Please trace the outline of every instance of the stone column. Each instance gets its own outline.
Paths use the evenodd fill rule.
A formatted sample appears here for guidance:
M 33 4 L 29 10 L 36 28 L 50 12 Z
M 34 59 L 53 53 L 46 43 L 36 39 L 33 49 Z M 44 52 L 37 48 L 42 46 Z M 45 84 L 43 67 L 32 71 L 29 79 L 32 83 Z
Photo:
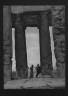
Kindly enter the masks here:
M 12 56 L 11 58 L 12 54 L 12 50 L 11 52 L 12 48 L 11 50 L 12 46 L 11 48 L 12 44 L 11 41 L 12 43 L 11 39 L 12 41 L 12 35 L 11 37 L 12 32 L 12 28 L 11 19 L 11 11 L 10 6 L 3 6 L 3 54 L 4 58 L 3 56 L 3 61 L 4 75 L 4 82 L 6 82 L 10 80 L 11 80 L 11 72 L 12 68 L 11 61 Z
M 22 78 L 26 78 L 27 76 L 28 71 L 27 70 L 27 62 L 26 49 L 25 35 L 25 31 L 22 24 L 23 20 L 22 22 L 22 15 L 20 14 L 16 14 L 15 28 L 15 46 L 16 60 L 16 69 L 18 73 L 18 77 Z
M 55 56 L 57 61 L 56 64 L 59 78 L 60 77 L 65 77 L 65 25 L 64 27 L 65 21 L 65 7 L 63 6 L 52 6 L 52 17 L 53 23 L 52 21 L 53 27 L 53 35 L 54 39 L 55 51 Z
M 41 22 L 40 35 L 40 49 L 41 61 L 42 75 L 49 74 L 51 74 L 51 70 L 53 69 L 52 66 L 52 56 L 51 47 L 50 42 L 51 44 L 50 39 L 49 28 L 48 23 L 47 12 L 42 12 L 41 15 Z

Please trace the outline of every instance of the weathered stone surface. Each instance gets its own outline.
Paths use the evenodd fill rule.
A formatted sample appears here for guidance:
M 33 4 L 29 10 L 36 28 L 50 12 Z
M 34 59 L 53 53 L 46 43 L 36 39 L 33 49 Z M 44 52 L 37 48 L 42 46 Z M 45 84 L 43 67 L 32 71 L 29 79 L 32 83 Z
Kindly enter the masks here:
M 12 67 L 10 67 L 11 65 L 11 38 L 12 30 L 11 17 L 11 11 L 10 6 L 3 6 L 3 55 L 4 53 L 3 57 L 3 61 L 4 65 L 3 64 L 4 70 L 4 82 L 6 82 L 10 80 L 11 80 L 11 71 Z
M 65 25 L 64 27 L 65 23 L 65 7 L 63 6 L 53 6 L 52 13 L 53 27 L 53 35 L 54 39 L 55 51 L 54 49 L 55 53 L 55 56 L 57 61 L 56 64 L 58 72 L 59 77 L 65 77 Z
M 24 15 L 23 13 L 24 17 L 23 15 L 23 19 L 24 23 L 23 21 L 24 25 L 24 26 L 28 26 L 29 25 L 30 26 L 35 25 L 39 25 L 39 16 L 37 15 L 30 15 L 26 14 Z
M 27 74 L 28 70 L 26 73 L 27 63 L 27 59 L 26 52 L 26 48 L 25 35 L 25 30 L 23 28 L 22 21 L 23 23 L 21 16 L 21 14 L 17 14 L 16 16 L 15 29 L 16 27 L 15 32 L 15 49 L 16 53 L 15 51 L 16 55 L 16 69 L 18 73 L 18 77 L 22 78 L 26 78 L 27 76 Z
M 65 79 L 64 78 L 60 79 L 62 78 L 51 78 L 47 76 L 44 77 L 42 78 L 43 77 L 31 79 L 26 79 L 16 80 L 10 81 L 4 84 L 4 89 L 26 89 L 24 88 L 29 89 L 27 88 L 32 89 L 63 89 L 64 87 L 64 90 L 66 86 L 65 85 Z
M 11 70 L 9 69 L 10 70 L 5 69 L 7 70 L 4 69 L 4 83 L 10 81 L 11 79 Z
M 50 38 L 49 29 L 48 22 L 47 13 L 46 12 L 42 12 L 41 17 L 41 24 L 40 37 L 40 50 L 41 60 L 42 74 L 42 75 L 49 74 L 51 73 L 52 67 L 52 56 L 50 42 Z

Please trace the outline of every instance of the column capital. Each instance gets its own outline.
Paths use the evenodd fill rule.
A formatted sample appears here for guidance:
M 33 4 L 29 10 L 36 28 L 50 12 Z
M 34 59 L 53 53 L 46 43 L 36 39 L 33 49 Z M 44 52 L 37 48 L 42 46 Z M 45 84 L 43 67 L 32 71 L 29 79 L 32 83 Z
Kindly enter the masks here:
M 47 23 L 48 19 L 48 12 L 44 11 L 45 12 L 41 12 L 40 16 L 41 14 L 41 21 L 42 23 L 46 21 Z
M 15 25 L 23 21 L 21 20 L 22 18 L 22 14 L 18 13 L 20 14 L 14 14 L 16 15 L 15 18 L 16 16 Z
M 47 16 L 48 12 L 46 11 L 44 11 L 39 14 L 42 16 Z

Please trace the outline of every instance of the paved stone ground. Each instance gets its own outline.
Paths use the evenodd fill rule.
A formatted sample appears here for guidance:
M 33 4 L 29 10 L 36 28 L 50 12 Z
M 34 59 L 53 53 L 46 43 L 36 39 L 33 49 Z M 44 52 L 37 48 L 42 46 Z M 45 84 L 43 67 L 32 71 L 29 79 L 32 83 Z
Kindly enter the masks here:
M 65 88 L 65 79 L 63 78 L 35 78 L 31 79 L 29 78 L 27 79 L 13 80 L 10 81 L 4 84 L 4 89 L 56 89 Z

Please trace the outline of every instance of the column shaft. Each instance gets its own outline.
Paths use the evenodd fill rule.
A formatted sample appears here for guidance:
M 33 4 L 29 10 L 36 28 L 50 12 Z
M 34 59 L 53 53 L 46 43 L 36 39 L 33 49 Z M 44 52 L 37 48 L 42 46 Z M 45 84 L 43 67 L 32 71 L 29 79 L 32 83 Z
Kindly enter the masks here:
M 27 71 L 28 73 L 27 68 L 27 62 L 26 49 L 25 35 L 25 30 L 23 28 L 21 16 L 23 15 L 19 14 L 16 14 L 16 18 L 15 27 L 15 46 L 16 60 L 16 69 L 18 73 L 18 77 L 22 78 L 26 78 L 27 76 Z
M 48 22 L 47 13 L 46 12 L 42 12 L 41 17 L 41 23 L 40 36 L 40 50 L 41 60 L 42 74 L 50 74 L 52 69 L 52 55 L 50 43 L 50 38 L 49 29 Z

